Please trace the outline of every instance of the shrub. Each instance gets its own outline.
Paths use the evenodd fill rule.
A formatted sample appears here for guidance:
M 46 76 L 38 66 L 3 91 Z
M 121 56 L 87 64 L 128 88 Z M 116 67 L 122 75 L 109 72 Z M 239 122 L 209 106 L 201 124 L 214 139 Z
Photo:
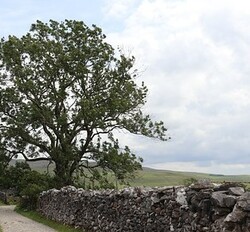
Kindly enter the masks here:
M 21 194 L 20 208 L 32 209 L 36 209 L 38 197 L 41 192 L 45 190 L 47 190 L 52 187 L 52 178 L 49 176 L 45 174 L 38 173 L 38 172 L 33 170 L 23 176 L 20 182 L 20 196 Z
M 16 195 L 21 198 L 20 203 L 21 208 L 31 209 L 35 209 L 37 204 L 37 200 L 40 193 L 41 192 L 50 188 L 53 186 L 52 179 L 49 175 L 40 173 L 31 169 L 27 162 L 17 162 L 15 166 L 11 166 L 6 169 L 5 173 L 0 176 L 1 187 L 5 189 L 13 189 Z

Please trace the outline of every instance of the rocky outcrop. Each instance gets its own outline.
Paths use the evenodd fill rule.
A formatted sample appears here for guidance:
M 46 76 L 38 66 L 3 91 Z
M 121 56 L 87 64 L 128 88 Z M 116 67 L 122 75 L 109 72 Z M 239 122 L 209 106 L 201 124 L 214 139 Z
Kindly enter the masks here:
M 245 193 L 243 188 L 229 185 L 214 186 L 210 184 L 208 185 L 194 185 L 190 187 L 139 188 L 126 188 L 120 191 L 110 190 L 100 191 L 77 189 L 71 186 L 64 187 L 60 190 L 53 189 L 41 194 L 39 200 L 39 205 L 38 210 L 48 218 L 77 227 L 82 228 L 86 231 L 97 231 L 122 232 L 126 231 L 151 232 L 166 232 L 170 231 L 183 232 L 201 232 L 205 231 L 210 232 L 250 232 L 250 192 Z

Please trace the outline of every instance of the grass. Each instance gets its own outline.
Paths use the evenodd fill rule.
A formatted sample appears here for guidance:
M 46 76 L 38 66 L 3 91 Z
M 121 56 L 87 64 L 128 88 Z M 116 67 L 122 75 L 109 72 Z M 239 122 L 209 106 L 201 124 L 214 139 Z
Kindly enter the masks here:
M 63 225 L 59 223 L 48 219 L 38 213 L 39 212 L 33 211 L 25 211 L 19 208 L 16 208 L 15 211 L 20 214 L 37 222 L 41 223 L 50 227 L 54 229 L 59 232 L 82 232 L 82 230 L 78 229 L 76 229 L 72 227 L 65 225 Z
M 197 180 L 204 179 L 208 179 L 212 181 L 213 182 L 239 182 L 246 183 L 250 181 L 250 176 L 248 175 L 220 175 L 200 173 L 190 172 L 182 172 L 163 170 L 159 170 L 148 168 L 144 168 L 142 171 L 138 172 L 137 178 L 131 182 L 131 186 L 148 186 L 152 187 L 159 186 L 168 186 L 185 185 L 186 182 L 192 178 Z
M 0 199 L 0 206 L 4 206 L 5 205 Z
M 152 187 L 159 186 L 168 186 L 185 185 L 186 182 L 192 178 L 197 180 L 204 179 L 208 179 L 214 182 L 240 182 L 245 183 L 250 189 L 250 175 L 232 175 L 210 174 L 190 172 L 183 172 L 164 170 L 159 170 L 148 168 L 143 168 L 143 170 L 138 172 L 137 177 L 129 184 L 132 186 L 147 186 Z M 42 173 L 46 172 L 47 168 L 48 162 L 44 161 L 40 161 L 36 162 L 29 162 L 30 167 L 34 170 L 38 171 Z M 51 174 L 53 172 L 54 164 L 51 164 L 49 170 Z M 15 164 L 16 160 L 12 160 L 11 163 L 13 165 Z M 125 187 L 124 185 L 119 187 Z

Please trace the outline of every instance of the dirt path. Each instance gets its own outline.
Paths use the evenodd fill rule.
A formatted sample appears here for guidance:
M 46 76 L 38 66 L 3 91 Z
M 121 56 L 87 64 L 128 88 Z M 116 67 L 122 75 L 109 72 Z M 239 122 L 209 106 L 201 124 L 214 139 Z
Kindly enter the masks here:
M 55 230 L 40 223 L 38 223 L 19 214 L 14 211 L 14 206 L 0 206 L 0 224 L 3 230 L 3 232 L 55 232 Z

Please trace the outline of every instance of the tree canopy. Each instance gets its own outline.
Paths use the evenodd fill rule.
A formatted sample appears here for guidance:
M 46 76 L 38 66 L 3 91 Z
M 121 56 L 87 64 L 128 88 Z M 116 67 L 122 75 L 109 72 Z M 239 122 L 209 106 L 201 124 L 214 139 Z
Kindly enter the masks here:
M 113 172 L 117 179 L 122 181 L 141 166 L 142 159 L 133 154 L 128 147 L 121 147 L 118 140 L 114 137 L 113 132 L 117 129 L 122 129 L 135 134 L 166 140 L 166 129 L 163 122 L 153 122 L 149 115 L 143 115 L 142 108 L 146 101 L 147 88 L 143 83 L 139 85 L 134 81 L 138 75 L 137 71 L 133 69 L 135 57 L 128 57 L 116 50 L 105 41 L 105 36 L 100 28 L 94 25 L 90 28 L 81 21 L 67 20 L 60 22 L 50 20 L 48 24 L 38 21 L 32 25 L 30 31 L 22 37 L 10 36 L 6 39 L 2 38 L 0 44 L 0 117 L 1 149 L 11 154 L 21 154 L 27 161 L 47 160 L 55 163 L 55 176 L 59 185 L 72 184 L 77 172 L 87 177 L 100 179 L 108 172 Z

